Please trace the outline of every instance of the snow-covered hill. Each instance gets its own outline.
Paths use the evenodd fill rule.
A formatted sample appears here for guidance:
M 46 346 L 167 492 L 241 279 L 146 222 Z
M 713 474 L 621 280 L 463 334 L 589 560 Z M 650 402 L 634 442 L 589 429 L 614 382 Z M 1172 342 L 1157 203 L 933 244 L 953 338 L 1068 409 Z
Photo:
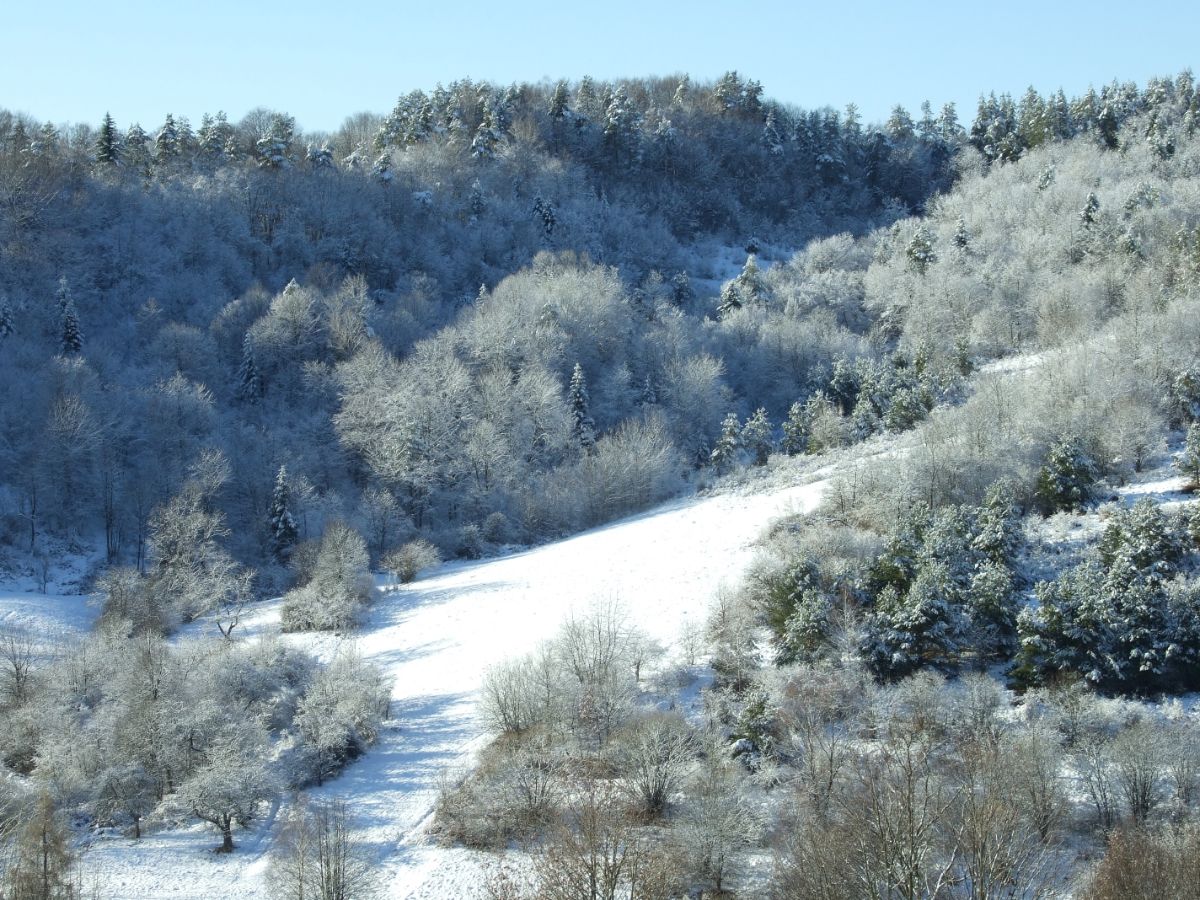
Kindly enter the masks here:
M 320 792 L 346 798 L 367 839 L 378 852 L 387 896 L 398 898 L 469 896 L 480 881 L 477 857 L 467 851 L 436 847 L 426 834 L 441 779 L 468 764 L 486 740 L 475 706 L 484 670 L 503 659 L 526 651 L 553 634 L 567 615 L 600 599 L 616 598 L 627 609 L 633 623 L 667 646 L 675 643 L 686 622 L 700 623 L 715 592 L 724 585 L 735 586 L 750 562 L 755 539 L 772 519 L 788 512 L 813 508 L 826 482 L 817 480 L 806 484 L 688 499 L 549 545 L 495 559 L 448 564 L 412 584 L 386 593 L 356 640 L 357 650 L 394 677 L 393 720 L 376 747 Z M 93 844 L 85 863 L 109 899 L 160 898 L 263 897 L 266 893 L 264 877 L 275 811 L 253 832 L 240 835 L 239 851 L 227 857 L 213 854 L 214 837 L 197 828 L 148 834 L 142 841 L 103 839 Z M 267 605 L 245 622 L 244 639 L 268 633 L 278 626 L 278 605 Z M 331 639 L 317 639 L 316 650 L 332 651 Z

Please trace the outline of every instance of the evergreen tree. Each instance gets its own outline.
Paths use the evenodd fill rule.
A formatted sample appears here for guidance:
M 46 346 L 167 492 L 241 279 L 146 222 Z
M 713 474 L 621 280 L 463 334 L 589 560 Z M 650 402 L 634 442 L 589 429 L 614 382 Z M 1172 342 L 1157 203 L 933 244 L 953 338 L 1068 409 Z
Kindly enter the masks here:
M 289 115 L 277 114 L 272 117 L 267 133 L 256 142 L 255 148 L 260 168 L 279 169 L 290 168 L 293 164 L 293 143 L 295 139 L 295 120 Z
M 120 150 L 119 135 L 116 128 L 115 123 L 110 114 L 106 113 L 95 144 L 95 159 L 98 164 L 113 166 L 118 165 L 120 161 Z
M 566 81 L 559 81 L 556 86 L 551 98 L 549 109 L 549 115 L 552 121 L 557 122 L 561 121 L 566 118 L 569 111 L 568 107 L 569 97 Z
M 62 353 L 66 355 L 82 353 L 82 332 L 73 300 L 68 296 L 66 302 L 62 309 L 60 324 L 60 348 Z
M 1084 205 L 1079 215 L 1081 221 L 1085 228 L 1090 227 L 1096 223 L 1100 207 L 1099 201 L 1094 192 L 1089 192 Z
M 735 280 L 736 289 L 743 304 L 760 304 L 766 302 L 766 292 L 754 252 L 750 252 L 742 270 Z
M 384 152 L 375 160 L 372 166 L 372 177 L 382 184 L 389 184 L 394 178 L 393 165 L 390 153 Z
M 955 233 L 953 239 L 954 246 L 961 251 L 965 251 L 969 248 L 970 236 L 964 217 L 961 214 L 957 219 Z
M 726 318 L 734 312 L 742 307 L 742 303 L 735 280 L 731 280 L 723 285 L 720 296 L 718 306 L 718 317 L 722 319 Z
M 284 562 L 289 557 L 298 537 L 298 530 L 290 506 L 290 492 L 288 484 L 286 467 L 281 465 L 275 481 L 269 515 L 271 550 L 279 562 Z
M 723 421 L 720 435 L 710 455 L 710 462 L 716 470 L 721 471 L 727 468 L 735 461 L 737 453 L 740 447 L 739 440 L 740 427 L 736 413 L 730 412 Z
M 933 236 L 923 222 L 917 228 L 909 242 L 906 249 L 906 254 L 910 267 L 919 274 L 924 275 L 929 265 L 936 261 L 937 257 L 934 247 Z
M 591 451 L 595 444 L 594 423 L 589 411 L 589 398 L 584 374 L 580 364 L 576 362 L 569 387 L 569 402 L 572 420 L 572 434 L 578 445 L 586 451 Z
M 740 437 L 741 446 L 745 448 L 753 457 L 754 464 L 761 467 L 767 463 L 772 445 L 771 436 L 771 426 L 765 408 L 760 407 L 744 424 L 741 430 Z
M 865 640 L 861 650 L 869 665 L 880 677 L 901 678 L 926 664 L 947 668 L 954 665 L 963 648 L 963 641 L 969 631 L 969 623 L 964 613 L 961 595 L 945 562 L 933 561 L 922 565 L 907 592 L 902 593 L 893 586 L 886 587 L 877 598 L 874 612 L 869 617 L 864 633 Z
M 150 170 L 151 158 L 149 147 L 149 137 L 139 124 L 135 123 L 127 129 L 123 143 L 123 156 L 126 167 L 144 177 L 148 175 Z
M 173 115 L 168 113 L 164 123 L 155 138 L 154 151 L 154 160 L 157 165 L 162 166 L 167 165 L 180 154 L 180 141 L 179 132 Z
M 1200 423 L 1194 421 L 1189 425 L 1186 435 L 1184 449 L 1175 465 L 1178 469 L 1188 480 L 1188 488 L 1192 490 L 1200 490 Z M 0 319 L 2 319 L 2 311 L 0 311 Z M 2 326 L 0 326 L 0 333 L 2 333 Z
M 681 307 L 686 307 L 694 297 L 689 278 L 687 271 L 681 271 L 676 274 L 672 280 L 672 300 L 675 305 Z
M 259 369 L 257 364 L 255 349 L 252 336 L 248 331 L 244 337 L 242 359 L 238 369 L 236 395 L 240 399 L 251 404 L 256 403 L 263 393 L 263 386 Z
M 1119 143 L 1118 139 L 1119 123 L 1113 106 L 1110 102 L 1103 107 L 1096 121 L 1097 130 L 1104 148 L 1110 150 L 1117 150 Z
M 1048 515 L 1061 509 L 1078 509 L 1091 499 L 1093 486 L 1099 477 L 1099 469 L 1077 437 L 1068 436 L 1061 439 L 1049 451 L 1046 462 L 1038 472 L 1036 498 L 1043 514 Z
M 808 450 L 809 424 L 805 405 L 798 400 L 790 406 L 788 415 L 782 426 L 783 436 L 781 448 L 787 455 L 791 456 L 804 453 Z
M 15 330 L 13 311 L 7 295 L 0 293 L 0 340 L 13 334 Z

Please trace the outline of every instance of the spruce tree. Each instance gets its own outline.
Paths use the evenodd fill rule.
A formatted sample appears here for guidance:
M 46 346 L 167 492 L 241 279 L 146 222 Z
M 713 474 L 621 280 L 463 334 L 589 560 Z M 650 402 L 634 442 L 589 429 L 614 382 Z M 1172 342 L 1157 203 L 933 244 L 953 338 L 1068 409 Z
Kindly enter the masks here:
M 118 165 L 120 161 L 120 154 L 119 137 L 114 121 L 109 113 L 106 113 L 95 144 L 95 156 L 97 164 L 113 166 Z
M 970 236 L 964 217 L 961 215 L 957 218 L 955 233 L 953 239 L 954 246 L 961 251 L 965 251 L 969 248 Z
M 244 338 L 242 360 L 238 368 L 236 396 L 247 403 L 255 403 L 262 395 L 262 384 L 260 372 L 257 365 L 254 344 L 251 334 L 247 332 Z
M 62 353 L 67 355 L 76 354 L 82 352 L 82 333 L 77 312 L 65 276 L 60 281 L 57 297 L 60 313 L 60 348 Z
M 722 288 L 718 305 L 718 316 L 722 319 L 726 318 L 734 312 L 742 307 L 742 302 L 737 289 L 736 281 L 729 281 Z
M 740 436 L 741 445 L 752 455 L 754 464 L 761 467 L 767 463 L 771 448 L 771 426 L 765 408 L 760 407 L 743 425 Z
M 740 444 L 739 437 L 740 431 L 738 419 L 736 413 L 730 412 L 723 421 L 721 433 L 710 455 L 710 461 L 713 467 L 720 471 L 731 465 L 735 460 Z
M 550 100 L 549 114 L 552 121 L 558 122 L 565 118 L 568 112 L 568 93 L 567 86 L 565 81 L 559 81 Z
M 1175 465 L 1188 480 L 1188 490 L 1200 490 L 1200 423 L 1194 422 L 1189 425 L 1186 435 L 1184 450 Z M 0 333 L 2 333 L 2 325 L 0 325 Z
M 290 510 L 290 491 L 288 485 L 286 467 L 281 465 L 275 481 L 269 515 L 271 550 L 280 563 L 287 560 L 298 538 L 298 531 L 293 515 Z
M 1095 194 L 1089 191 L 1084 206 L 1079 215 L 1082 224 L 1086 227 L 1090 227 L 1096 223 L 1100 207 L 1099 201 Z
M 766 292 L 754 252 L 750 252 L 740 274 L 735 280 L 736 287 L 743 303 L 766 303 Z
M 782 425 L 783 437 L 781 448 L 787 455 L 791 456 L 804 453 L 808 450 L 809 423 L 805 406 L 801 401 L 796 401 L 790 406 L 787 418 Z
M 157 165 L 162 166 L 167 165 L 179 155 L 180 149 L 180 141 L 179 132 L 173 115 L 168 113 L 164 123 L 155 138 L 154 151 L 154 160 Z
M 690 303 L 693 297 L 693 293 L 690 282 L 690 279 L 686 271 L 681 271 L 676 274 L 672 280 L 672 301 L 676 306 L 685 307 Z
M 0 339 L 7 337 L 14 333 L 15 327 L 12 308 L 8 299 L 7 295 L 0 294 Z
M 584 374 L 580 364 L 576 362 L 570 383 L 569 392 L 569 404 L 571 409 L 573 437 L 582 449 L 590 451 L 595 445 L 594 422 L 589 411 L 589 398 Z
M 922 222 L 915 231 L 906 249 L 906 253 L 910 268 L 923 276 L 929 265 L 936 261 L 937 257 L 934 247 L 933 236 Z

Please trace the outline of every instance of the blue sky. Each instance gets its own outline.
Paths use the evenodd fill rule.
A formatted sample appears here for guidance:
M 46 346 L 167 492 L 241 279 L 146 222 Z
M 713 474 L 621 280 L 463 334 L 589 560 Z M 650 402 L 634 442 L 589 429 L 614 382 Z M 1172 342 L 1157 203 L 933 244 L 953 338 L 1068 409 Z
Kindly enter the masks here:
M 911 6 L 892 3 L 703 2 L 663 4 L 617 0 L 583 6 L 564 2 L 357 2 L 349 5 L 303 0 L 275 4 L 227 0 L 117 0 L 113 4 L 60 0 L 50 3 L 13 3 L 1 13 L 0 106 L 42 119 L 97 122 L 108 109 L 122 128 L 134 120 L 153 128 L 170 112 L 198 121 L 202 112 L 224 109 L 234 122 L 256 105 L 289 112 L 308 130 L 335 129 L 347 115 L 360 111 L 386 112 L 399 94 L 465 76 L 502 83 L 591 75 L 598 79 L 688 72 L 694 80 L 709 80 L 732 68 L 763 83 L 767 96 L 808 108 L 856 102 L 867 121 L 881 121 L 897 102 L 916 114 L 922 100 L 958 103 L 960 120 L 970 123 L 981 90 L 1020 94 L 1030 83 L 1044 92 L 1062 87 L 1071 95 L 1116 78 L 1144 83 L 1149 76 L 1200 68 L 1200 3 L 1012 2 L 989 4 L 929 2 Z

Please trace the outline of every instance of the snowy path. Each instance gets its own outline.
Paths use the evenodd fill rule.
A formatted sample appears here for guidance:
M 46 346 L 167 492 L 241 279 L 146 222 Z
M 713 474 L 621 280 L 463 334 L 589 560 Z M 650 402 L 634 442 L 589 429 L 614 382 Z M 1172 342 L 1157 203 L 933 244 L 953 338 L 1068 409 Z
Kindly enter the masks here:
M 496 559 L 449 564 L 413 584 L 384 595 L 356 642 L 358 651 L 394 676 L 393 721 L 376 747 L 321 792 L 346 798 L 383 868 L 387 896 L 395 898 L 471 897 L 479 887 L 479 855 L 435 846 L 426 835 L 441 777 L 467 765 L 486 739 L 476 713 L 476 696 L 484 671 L 494 663 L 526 651 L 553 634 L 568 612 L 605 597 L 619 598 L 637 625 L 667 646 L 674 643 L 684 623 L 702 621 L 714 592 L 723 585 L 735 586 L 752 558 L 753 544 L 769 521 L 787 512 L 812 508 L 820 497 L 825 481 L 771 491 L 688 499 L 556 543 Z M 215 837 L 195 828 L 152 835 L 137 845 L 124 839 L 93 844 L 87 867 L 101 878 L 105 898 L 265 896 L 264 874 L 269 837 L 266 827 L 242 836 L 239 852 L 224 858 L 209 853 Z M 279 611 L 268 606 L 247 624 L 243 634 L 271 629 Z

